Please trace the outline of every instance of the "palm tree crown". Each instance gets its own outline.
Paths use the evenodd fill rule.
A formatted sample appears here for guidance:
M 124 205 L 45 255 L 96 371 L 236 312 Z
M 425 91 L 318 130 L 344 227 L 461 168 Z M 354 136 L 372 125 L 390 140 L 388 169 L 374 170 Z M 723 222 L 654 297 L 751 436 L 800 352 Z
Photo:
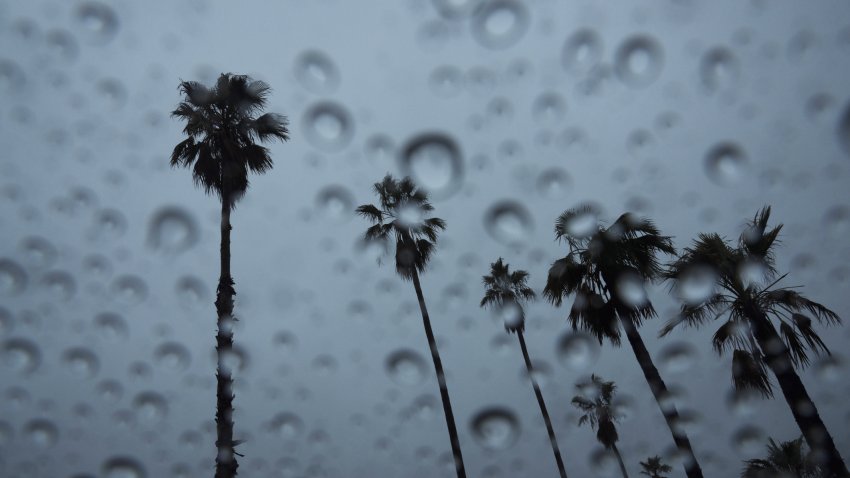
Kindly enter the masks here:
M 661 457 L 656 455 L 657 456 L 650 457 L 645 461 L 639 462 L 642 468 L 641 475 L 645 475 L 651 478 L 668 478 L 661 473 L 668 473 L 672 471 L 672 467 L 670 465 L 663 463 Z
M 170 165 L 188 167 L 193 165 L 193 179 L 208 193 L 214 193 L 231 207 L 248 189 L 248 170 L 257 173 L 263 173 L 271 168 L 273 164 L 268 149 L 255 143 L 273 139 L 284 141 L 289 140 L 288 121 L 285 116 L 273 113 L 257 114 L 265 108 L 270 87 L 266 83 L 252 79 L 248 76 L 227 73 L 221 74 L 212 89 L 195 81 L 182 81 L 178 89 L 185 98 L 173 112 L 172 116 L 186 121 L 183 132 L 189 137 L 176 145 L 171 156 Z
M 505 322 L 506 329 L 510 332 L 523 332 L 525 319 L 522 303 L 528 300 L 532 300 L 537 297 L 534 292 L 527 284 L 529 273 L 523 270 L 510 271 L 510 266 L 500 257 L 497 261 L 491 264 L 491 270 L 489 275 L 485 275 L 482 279 L 485 287 L 485 294 L 480 303 L 480 307 L 488 307 L 492 306 L 499 307 L 513 306 L 517 309 L 510 311 L 511 319 Z
M 582 394 L 574 396 L 571 403 L 583 413 L 578 422 L 579 426 L 589 423 L 592 428 L 597 430 L 597 440 L 607 448 L 612 448 L 618 440 L 618 436 L 615 426 L 617 418 L 612 402 L 616 387 L 613 381 L 605 381 L 597 375 L 592 375 L 590 381 L 581 382 L 576 385 Z
M 381 181 L 374 184 L 374 191 L 379 196 L 380 207 L 370 204 L 360 205 L 355 212 L 374 224 L 366 230 L 364 238 L 369 242 L 376 241 L 386 246 L 393 238 L 396 243 L 396 271 L 404 279 L 412 279 L 414 272 L 422 272 L 428 264 L 435 247 L 439 231 L 444 230 L 446 226 L 442 219 L 426 217 L 433 209 L 425 192 L 417 188 L 413 181 L 408 177 L 398 180 L 387 174 Z
M 741 474 L 741 478 L 819 478 L 827 476 L 819 468 L 812 463 L 804 449 L 803 437 L 793 440 L 776 443 L 771 437 L 767 446 L 768 456 L 764 459 L 750 459 L 745 462 L 745 467 Z

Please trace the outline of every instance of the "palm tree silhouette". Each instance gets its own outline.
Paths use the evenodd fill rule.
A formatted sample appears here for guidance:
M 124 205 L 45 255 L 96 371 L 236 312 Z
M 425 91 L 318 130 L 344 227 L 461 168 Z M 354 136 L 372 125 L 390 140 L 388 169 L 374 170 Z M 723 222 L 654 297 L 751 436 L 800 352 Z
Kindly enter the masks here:
M 576 296 L 568 317 L 573 330 L 582 329 L 594 335 L 601 344 L 606 337 L 614 346 L 620 346 L 620 327 L 624 331 L 646 380 L 659 406 L 683 460 L 686 473 L 689 478 L 702 478 L 702 472 L 686 434 L 680 429 L 678 411 L 669 399 L 669 393 L 638 331 L 643 320 L 656 316 L 655 310 L 643 293 L 643 282 L 656 280 L 663 271 L 655 255 L 659 252 L 675 254 L 670 237 L 663 236 L 650 220 L 625 213 L 607 228 L 603 228 L 596 219 L 594 210 L 588 206 L 565 211 L 556 219 L 555 230 L 556 239 L 568 243 L 569 251 L 564 258 L 556 260 L 551 266 L 543 294 L 553 305 L 560 306 L 566 296 Z
M 590 381 L 580 382 L 575 385 L 581 394 L 574 396 L 571 403 L 583 413 L 578 422 L 579 426 L 589 423 L 591 427 L 597 431 L 597 440 L 607 449 L 613 451 L 618 461 L 623 478 L 629 478 L 621 455 L 616 445 L 619 437 L 615 425 L 617 419 L 612 402 L 616 387 L 613 381 L 605 381 L 597 375 L 592 375 Z
M 750 459 L 745 462 L 745 467 L 741 474 L 741 478 L 825 478 L 826 476 L 810 459 L 804 451 L 803 437 L 793 440 L 776 443 L 771 437 L 767 446 L 768 454 L 765 459 Z
M 691 247 L 685 249 L 680 258 L 672 263 L 665 275 L 674 291 L 682 291 L 695 271 L 708 268 L 714 276 L 714 291 L 703 300 L 684 304 L 678 317 L 671 320 L 660 332 L 664 336 L 680 324 L 697 327 L 722 317 L 726 318 L 713 336 L 713 345 L 716 352 L 732 351 L 733 383 L 737 391 L 755 391 L 766 397 L 773 397 L 773 389 L 767 370 L 773 373 L 803 435 L 816 457 L 816 461 L 834 476 L 847 478 L 850 474 L 829 433 L 796 370 L 810 364 L 809 352 L 830 354 L 828 348 L 812 327 L 813 318 L 823 325 L 840 324 L 840 318 L 831 310 L 806 298 L 792 287 L 776 287 L 787 274 L 777 277 L 774 249 L 782 224 L 769 229 L 767 225 L 771 210 L 767 205 L 754 216 L 734 247 L 717 234 L 700 234 Z M 758 271 L 755 278 L 748 271 Z M 779 333 L 774 325 L 774 320 L 779 324 Z
M 561 477 L 566 478 L 566 473 L 554 430 L 542 393 L 533 372 L 533 367 L 528 352 L 523 333 L 524 329 L 525 317 L 522 302 L 536 298 L 535 293 L 527 284 L 529 274 L 523 270 L 518 270 L 510 272 L 508 264 L 504 263 L 501 257 L 495 262 L 491 264 L 490 274 L 482 277 L 485 288 L 485 294 L 480 303 L 481 307 L 496 306 L 505 317 L 505 328 L 509 333 L 515 332 L 518 338 L 528 374 L 530 378 L 547 430 L 557 466 Z
M 265 106 L 270 87 L 263 82 L 254 80 L 246 75 L 221 74 L 212 89 L 197 82 L 183 81 L 178 88 L 184 99 L 172 113 L 172 117 L 185 121 L 184 132 L 188 137 L 176 145 L 171 155 L 170 166 L 193 167 L 193 180 L 208 193 L 215 194 L 221 200 L 221 217 L 220 276 L 216 294 L 217 326 L 216 346 L 217 356 L 217 408 L 216 413 L 217 437 L 216 478 L 228 478 L 236 476 L 238 466 L 235 448 L 239 443 L 233 439 L 233 409 L 232 374 L 225 362 L 232 349 L 233 340 L 232 323 L 236 319 L 233 315 L 234 282 L 230 270 L 230 216 L 235 204 L 245 193 L 248 187 L 248 171 L 263 173 L 271 169 L 273 164 L 268 149 L 256 143 L 271 139 L 288 140 L 287 117 L 269 112 L 256 116 Z
M 639 462 L 642 468 L 641 475 L 645 475 L 651 478 L 669 478 L 661 474 L 663 473 L 668 473 L 672 471 L 672 467 L 662 462 L 661 456 L 656 455 L 652 457 L 648 457 L 646 461 Z
M 458 478 L 466 476 L 459 440 L 443 368 L 419 279 L 419 273 L 424 271 L 434 251 L 438 232 L 445 229 L 445 223 L 441 218 L 427 217 L 433 210 L 426 193 L 418 188 L 408 176 L 398 181 L 388 174 L 381 181 L 374 184 L 374 191 L 379 197 L 380 207 L 370 204 L 362 205 L 357 208 L 356 212 L 374 224 L 366 230 L 364 237 L 367 242 L 378 242 L 386 246 L 395 241 L 395 257 L 396 271 L 403 280 L 412 280 L 419 304 L 428 343 L 437 377 Z

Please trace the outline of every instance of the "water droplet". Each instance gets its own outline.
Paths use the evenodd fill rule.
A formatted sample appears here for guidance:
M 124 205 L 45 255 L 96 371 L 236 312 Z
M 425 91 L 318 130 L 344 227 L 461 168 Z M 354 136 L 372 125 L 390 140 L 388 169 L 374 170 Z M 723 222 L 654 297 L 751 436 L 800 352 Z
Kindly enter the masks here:
M 100 361 L 94 352 L 86 348 L 76 347 L 65 351 L 63 355 L 63 360 L 73 373 L 80 378 L 91 378 L 96 375 L 100 367 Z
M 5 335 L 9 333 L 14 326 L 14 322 L 12 314 L 9 310 L 1 306 L 0 307 L 0 335 Z
M 189 307 L 196 307 L 207 302 L 209 295 L 208 288 L 202 280 L 194 276 L 183 276 L 177 281 L 175 289 L 178 299 L 182 305 Z
M 303 433 L 304 427 L 303 421 L 295 414 L 286 412 L 282 412 L 277 414 L 268 422 L 267 427 L 268 431 L 275 434 L 284 439 L 296 439 Z
M 765 438 L 764 432 L 759 428 L 753 425 L 743 425 L 734 432 L 732 439 L 733 448 L 738 451 L 741 456 L 753 456 L 761 452 L 764 444 Z
M 14 296 L 23 292 L 26 288 L 28 281 L 28 277 L 24 269 L 16 262 L 10 259 L 4 258 L 0 258 L 0 295 L 7 296 Z
M 104 478 L 147 478 L 147 473 L 143 465 L 132 457 L 116 456 L 105 461 L 101 467 L 101 472 Z
M 433 5 L 440 15 L 445 18 L 451 19 L 468 16 L 480 2 L 480 0 L 432 0 Z
M 644 280 L 639 274 L 626 272 L 620 274 L 617 278 L 617 293 L 619 298 L 628 306 L 634 308 L 644 307 L 648 302 L 648 300 L 644 286 Z
M 844 380 L 847 366 L 843 357 L 835 353 L 821 356 L 814 365 L 815 371 L 819 379 L 825 383 L 838 384 Z
M 619 472 L 619 465 L 615 454 L 611 451 L 604 448 L 595 448 L 591 453 L 590 458 L 590 462 L 593 470 L 596 476 L 609 477 L 616 477 Z
M 117 380 L 102 380 L 97 387 L 97 393 L 106 400 L 112 403 L 116 403 L 123 397 L 124 389 L 122 385 Z
M 483 448 L 490 450 L 505 450 L 514 445 L 519 438 L 520 434 L 520 426 L 519 421 L 515 414 L 509 409 L 502 407 L 490 407 L 482 410 L 475 415 L 471 421 L 471 425 L 472 435 Z
M 680 298 L 688 305 L 699 305 L 714 296 L 718 277 L 716 272 L 712 267 L 706 266 L 696 266 L 686 269 L 679 278 L 677 286 L 677 291 Z
M 557 343 L 556 354 L 561 364 L 574 371 L 584 371 L 597 362 L 600 350 L 598 341 L 588 334 L 581 332 L 566 332 L 562 334 Z
M 511 0 L 495 0 L 481 4 L 473 13 L 471 28 L 473 37 L 483 46 L 492 49 L 504 49 L 510 47 L 520 40 L 527 30 L 530 22 L 529 13 L 526 6 L 522 3 Z
M 114 110 L 120 108 L 126 103 L 128 95 L 127 91 L 123 84 L 118 80 L 113 78 L 108 78 L 98 81 L 96 88 L 98 93 L 105 101 L 109 108 Z
M 493 317 L 499 322 L 503 324 L 506 330 L 512 332 L 522 330 L 525 318 L 523 309 L 517 302 L 508 301 L 493 309 Z
M 531 235 L 533 228 L 532 216 L 528 210 L 519 202 L 512 200 L 502 200 L 492 205 L 485 214 L 484 219 L 485 228 L 492 238 L 501 243 L 507 245 L 522 245 Z
M 278 348 L 285 352 L 289 352 L 294 351 L 298 344 L 297 337 L 293 333 L 286 331 L 279 331 L 274 335 L 273 340 L 273 344 Z
M 388 356 L 385 362 L 386 371 L 391 378 L 397 383 L 404 385 L 415 385 L 421 383 L 425 377 L 428 369 L 423 359 L 417 352 L 407 349 L 401 349 L 393 352 Z
M 567 38 L 562 51 L 562 62 L 565 68 L 570 71 L 587 72 L 597 65 L 602 56 L 603 50 L 602 41 L 599 35 L 594 31 L 587 29 L 582 29 L 577 31 Z
M 572 184 L 572 178 L 566 171 L 559 167 L 552 167 L 542 171 L 538 176 L 536 183 L 537 191 L 544 197 L 550 199 L 556 199 L 563 198 Z
M 140 277 L 132 275 L 124 275 L 115 279 L 112 284 L 111 289 L 114 296 L 125 303 L 132 304 L 136 304 L 140 303 L 146 299 L 148 293 L 148 289 L 146 284 Z
M 689 342 L 677 341 L 665 345 L 660 352 L 659 356 L 661 367 L 665 373 L 679 373 L 686 372 L 692 369 L 698 360 L 698 353 L 696 347 Z
M 551 92 L 544 92 L 535 99 L 532 108 L 532 113 L 534 118 L 538 121 L 544 123 L 555 123 L 561 120 L 565 116 L 567 109 L 566 101 L 559 93 Z
M 600 208 L 592 204 L 583 204 L 575 208 L 576 213 L 572 215 L 564 224 L 564 229 L 567 235 L 579 239 L 589 237 L 599 231 L 599 216 L 602 214 Z
M 70 61 L 77 58 L 79 51 L 79 47 L 75 38 L 68 32 L 64 30 L 52 30 L 47 34 L 46 41 L 49 50 L 54 58 L 59 58 Z
M 638 35 L 626 38 L 616 52 L 615 71 L 622 82 L 634 87 L 645 86 L 653 82 L 659 75 L 663 66 L 663 54 L 661 46 L 654 38 L 643 35 Z
M 168 413 L 168 407 L 166 399 L 159 393 L 151 391 L 145 391 L 136 395 L 133 401 L 133 407 L 139 417 L 146 422 L 159 422 L 165 419 Z
M 77 289 L 76 282 L 70 274 L 64 271 L 51 271 L 44 276 L 41 281 L 45 289 L 47 289 L 53 296 L 59 300 L 66 301 L 71 299 L 74 295 Z
M 522 367 L 521 373 L 523 377 L 528 379 L 533 378 L 540 388 L 544 388 L 548 385 L 553 373 L 552 368 L 547 362 L 540 360 L 533 360 L 531 374 L 528 373 L 528 369 L 526 367 Z
M 2 348 L 2 360 L 4 364 L 19 374 L 29 374 L 35 371 L 41 365 L 41 351 L 36 343 L 24 338 L 13 338 L 5 341 Z
M 331 93 L 337 89 L 340 81 L 340 74 L 338 69 L 333 61 L 327 54 L 317 50 L 309 50 L 302 53 L 296 58 L 294 69 L 296 79 L 306 88 L 314 93 L 325 94 Z
M 126 339 L 129 335 L 129 330 L 125 319 L 116 313 L 101 313 L 95 316 L 94 321 L 95 328 L 102 336 L 108 340 L 121 339 Z
M 463 161 L 459 147 L 454 139 L 444 133 L 421 133 L 409 139 L 401 150 L 399 158 L 399 167 L 402 175 L 409 176 L 434 199 L 444 199 L 453 195 L 461 186 L 463 179 Z
M 42 448 L 50 447 L 56 444 L 58 439 L 59 431 L 58 427 L 51 421 L 44 419 L 32 419 L 24 425 L 24 436 L 35 445 Z
M 191 360 L 191 355 L 189 349 L 181 343 L 175 342 L 165 342 L 156 348 L 154 354 L 154 360 L 158 363 L 171 370 L 175 370 L 180 371 L 185 370 L 189 367 Z
M 148 243 L 153 249 L 167 253 L 180 253 L 195 245 L 199 238 L 199 228 L 192 215 L 185 209 L 175 206 L 167 206 L 157 210 L 153 215 L 148 225 Z
M 105 4 L 97 2 L 85 2 L 78 6 L 75 13 L 75 19 L 82 29 L 85 36 L 91 43 L 104 44 L 112 40 L 118 31 L 119 23 L 117 15 L 112 8 Z
M 445 65 L 436 68 L 431 74 L 428 81 L 430 87 L 435 94 L 444 98 L 449 98 L 457 95 L 463 90 L 464 79 L 462 71 L 458 68 L 454 66 Z
M 734 54 L 729 49 L 722 47 L 716 47 L 706 52 L 700 61 L 699 72 L 702 83 L 708 90 L 713 91 L 727 88 L 735 84 L 740 74 L 740 65 L 738 60 Z
M 325 375 L 329 375 L 335 371 L 339 367 L 336 359 L 330 355 L 326 354 L 321 354 L 314 358 L 311 365 L 319 374 Z
M 394 141 L 389 136 L 382 134 L 374 134 L 366 142 L 364 149 L 365 153 L 370 160 L 382 162 L 394 156 L 395 146 Z
M 738 272 L 739 279 L 745 288 L 749 287 L 752 285 L 763 285 L 770 275 L 770 272 L 767 266 L 763 261 L 755 259 L 751 259 L 743 262 L 739 265 Z
M 23 71 L 18 64 L 6 59 L 0 59 L 0 90 L 9 93 L 15 92 L 21 89 L 26 83 L 26 77 Z
M 112 271 L 112 267 L 108 258 L 98 254 L 92 254 L 84 258 L 83 263 L 84 270 L 96 278 L 103 279 L 109 276 Z
M 38 236 L 30 236 L 21 241 L 20 247 L 22 255 L 26 263 L 34 268 L 39 269 L 45 268 L 53 264 L 58 256 L 58 252 L 54 246 L 45 238 Z
M 14 430 L 12 426 L 8 423 L 4 421 L 0 421 L 0 445 L 4 446 L 11 442 L 14 437 Z
M 844 237 L 850 230 L 850 207 L 843 205 L 836 205 L 830 207 L 823 215 L 822 223 L 830 234 L 838 238 Z
M 707 176 L 714 182 L 719 185 L 727 185 L 735 183 L 739 181 L 748 167 L 748 160 L 746 155 L 742 149 L 737 144 L 729 142 L 725 142 L 716 145 L 711 148 L 705 156 L 704 165 Z
M 338 185 L 331 185 L 323 188 L 319 191 L 316 197 L 316 204 L 318 209 L 327 217 L 333 220 L 338 221 L 349 219 L 354 215 L 354 196 L 349 190 L 342 186 Z
M 353 120 L 349 112 L 342 105 L 332 102 L 324 101 L 311 105 L 304 114 L 304 135 L 311 144 L 322 151 L 331 152 L 337 152 L 345 148 L 353 137 Z

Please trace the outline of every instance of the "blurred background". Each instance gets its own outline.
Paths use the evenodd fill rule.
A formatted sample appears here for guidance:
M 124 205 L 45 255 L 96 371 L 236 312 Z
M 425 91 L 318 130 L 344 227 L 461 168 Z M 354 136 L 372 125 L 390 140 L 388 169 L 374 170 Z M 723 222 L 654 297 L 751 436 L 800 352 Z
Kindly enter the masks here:
M 0 477 L 211 477 L 215 452 L 214 295 L 218 277 L 219 203 L 194 187 L 189 170 L 172 170 L 167 162 L 184 126 L 168 116 L 178 103 L 180 79 L 212 83 L 222 71 L 249 75 L 273 86 L 267 110 L 289 116 L 292 140 L 270 146 L 276 168 L 253 181 L 233 215 L 232 264 L 237 293 L 236 438 L 243 439 L 240 477 L 454 477 L 446 427 L 413 287 L 396 276 L 391 260 L 376 264 L 381 252 L 359 242 L 367 223 L 353 214 L 355 206 L 376 201 L 370 187 L 386 173 L 411 176 L 432 195 L 436 215 L 448 223 L 422 282 L 445 367 L 469 477 L 543 477 L 558 475 L 517 343 L 493 314 L 478 307 L 488 266 L 499 257 L 531 274 L 530 285 L 541 293 L 549 265 L 567 250 L 554 240 L 553 221 L 565 209 L 590 203 L 609 224 L 626 210 L 650 217 L 681 251 L 699 232 L 717 232 L 733 240 L 762 205 L 773 205 L 773 222 L 785 224 L 777 259 L 790 284 L 849 319 L 850 197 L 850 4 L 844 1 L 686 0 L 440 0 L 220 2 L 205 0 L 100 2 L 43 0 L 0 2 Z M 527 306 L 527 339 L 570 477 L 617 476 L 620 470 L 570 404 L 577 381 L 596 373 L 618 384 L 620 452 L 633 476 L 647 456 L 662 455 L 681 477 L 669 431 L 629 348 L 614 348 L 568 330 L 566 312 L 540 300 Z M 731 359 L 711 351 L 712 326 L 655 338 L 663 323 L 675 315 L 677 302 L 661 284 L 647 290 L 660 315 L 640 330 L 673 396 L 707 477 L 737 477 L 746 459 L 764 456 L 767 437 L 789 441 L 800 435 L 784 400 L 737 399 L 731 394 Z M 846 460 L 850 457 L 848 355 L 849 328 L 818 329 L 834 355 L 817 359 L 801 375 Z

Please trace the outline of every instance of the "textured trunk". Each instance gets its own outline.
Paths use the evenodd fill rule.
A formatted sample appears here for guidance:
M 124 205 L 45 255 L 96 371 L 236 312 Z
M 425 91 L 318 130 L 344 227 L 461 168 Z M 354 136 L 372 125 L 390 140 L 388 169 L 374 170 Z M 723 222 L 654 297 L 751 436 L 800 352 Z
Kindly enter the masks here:
M 776 377 L 781 390 L 802 433 L 817 463 L 826 470 L 830 478 L 848 478 L 850 474 L 815 406 L 799 376 L 794 369 L 788 350 L 768 318 L 755 307 L 745 311 L 752 321 L 754 335 L 765 357 L 766 363 Z
M 623 478 L 629 478 L 626 468 L 621 455 L 615 443 L 611 447 L 611 449 L 614 453 L 618 461 L 619 465 Z
M 231 354 L 233 342 L 232 324 L 233 320 L 233 298 L 235 294 L 234 285 L 230 272 L 230 215 L 231 209 L 228 201 L 223 197 L 222 204 L 220 261 L 221 271 L 216 297 L 217 323 L 216 348 L 217 358 L 217 393 L 216 424 L 217 436 L 216 445 L 217 449 L 215 478 L 231 478 L 236 476 L 238 466 L 233 435 L 233 394 L 232 387 L 233 381 L 231 371 L 228 366 L 227 359 Z
M 533 367 L 531 363 L 522 331 L 517 331 L 517 334 L 525 363 L 537 400 L 542 415 L 545 423 L 556 462 L 559 472 L 561 478 L 568 478 L 566 473 L 554 430 L 541 390 L 533 374 Z
M 673 437 L 674 442 L 682 456 L 687 478 L 702 478 L 703 474 L 694 454 L 693 450 L 687 435 L 679 429 L 679 415 L 675 405 L 669 402 L 669 392 L 652 360 L 650 355 L 635 325 L 631 320 L 620 317 L 620 321 L 640 367 L 660 408 Z
M 465 478 L 466 474 L 463 461 L 459 440 L 446 382 L 445 376 L 435 338 L 432 329 L 424 298 L 418 276 L 418 272 L 414 270 L 412 276 L 423 320 L 425 330 L 439 385 L 443 408 L 448 429 L 457 475 L 458 478 Z

